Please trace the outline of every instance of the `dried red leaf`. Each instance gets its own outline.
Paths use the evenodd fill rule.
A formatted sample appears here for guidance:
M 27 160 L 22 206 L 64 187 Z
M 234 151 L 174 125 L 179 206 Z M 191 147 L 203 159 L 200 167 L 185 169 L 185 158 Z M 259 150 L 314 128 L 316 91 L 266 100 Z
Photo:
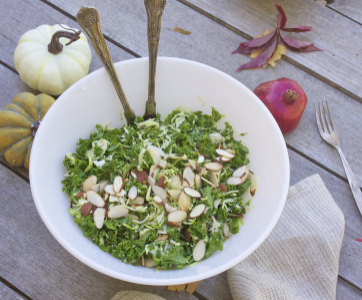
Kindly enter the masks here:
M 276 34 L 272 39 L 266 46 L 263 52 L 254 59 L 238 68 L 238 72 L 244 69 L 254 68 L 258 68 L 261 67 L 267 63 L 269 59 L 273 56 L 273 54 L 277 47 L 278 43 L 278 37 Z
M 279 34 L 279 35 L 281 39 L 285 46 L 291 50 L 299 52 L 321 51 L 323 51 L 323 50 L 316 47 L 315 47 L 313 43 L 297 40 L 292 39 L 285 36 L 280 33 Z
M 355 240 L 359 242 L 362 242 L 362 239 L 356 238 Z
M 231 54 L 240 53 L 251 53 L 264 47 L 265 47 L 268 42 L 275 36 L 276 32 L 276 30 L 274 30 L 274 31 L 266 35 L 259 38 L 254 39 L 250 41 L 245 42 L 240 44 L 239 47 Z
M 307 26 L 297 26 L 297 27 L 281 28 L 280 30 L 287 32 L 292 32 L 296 33 L 303 32 L 307 32 L 311 31 L 315 33 L 312 28 L 313 27 Z
M 280 29 L 285 27 L 287 20 L 285 13 L 281 6 L 280 6 L 276 4 L 272 3 L 273 6 L 278 10 L 279 14 L 277 25 L 277 29 Z
M 231 54 L 240 53 L 246 54 L 248 53 L 261 52 L 251 61 L 238 68 L 238 72 L 245 69 L 258 68 L 267 64 L 269 60 L 274 54 L 278 46 L 279 37 L 284 45 L 291 50 L 298 52 L 323 51 L 323 50 L 315 46 L 311 43 L 295 40 L 282 35 L 280 31 L 295 33 L 313 31 L 311 26 L 306 26 L 286 27 L 287 18 L 282 7 L 276 4 L 272 3 L 279 13 L 276 30 L 264 36 L 240 44 L 239 47 Z M 285 53 L 280 53 L 277 59 L 280 59 L 280 55 Z M 275 63 L 271 65 L 275 66 Z

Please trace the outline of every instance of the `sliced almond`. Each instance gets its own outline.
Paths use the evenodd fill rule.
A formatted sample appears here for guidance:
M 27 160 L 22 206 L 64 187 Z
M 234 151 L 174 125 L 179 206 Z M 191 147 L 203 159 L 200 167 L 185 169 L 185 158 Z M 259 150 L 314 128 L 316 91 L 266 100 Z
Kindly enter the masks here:
M 223 167 L 223 165 L 219 163 L 215 162 L 209 162 L 211 163 L 207 163 L 203 166 L 208 170 L 211 171 L 216 172 L 220 171 Z
M 214 183 L 213 184 L 216 188 L 219 187 L 219 183 L 216 175 L 214 172 L 210 171 L 210 176 L 209 178 L 210 182 Z
M 132 214 L 128 215 L 130 216 L 132 220 L 139 221 L 139 217 L 136 215 Z
M 178 174 L 176 174 L 171 181 L 171 184 L 170 185 L 172 189 L 179 190 L 181 189 L 181 181 L 182 179 L 180 175 Z
M 167 163 L 167 161 L 163 159 L 162 158 L 159 162 L 159 166 L 163 169 L 166 167 Z
M 106 202 L 109 197 L 109 194 L 105 192 L 103 195 L 104 202 L 105 200 Z
M 154 162 L 154 164 L 160 165 L 159 164 L 160 159 L 161 161 L 161 157 L 156 151 L 152 150 L 148 150 L 148 151 L 150 154 Z
M 167 224 L 170 226 L 179 228 L 180 226 L 181 225 L 173 222 L 167 221 Z
M 168 216 L 168 222 L 177 223 L 175 224 L 183 222 L 186 218 L 187 216 L 186 212 L 182 211 L 177 211 L 170 213 Z
M 226 151 L 234 155 L 235 155 L 235 151 L 231 149 L 226 149 Z
M 199 173 L 199 176 L 202 176 L 207 174 L 207 171 L 205 167 L 203 167 Z
M 89 215 L 92 209 L 92 204 L 89 202 L 85 203 L 81 206 L 81 216 L 84 216 L 82 217 Z
M 196 245 L 193 251 L 193 258 L 195 261 L 199 261 L 204 258 L 206 250 L 206 246 L 204 241 L 202 240 L 200 240 Z
M 84 194 L 86 195 L 87 194 L 83 191 L 79 191 L 79 192 L 75 194 L 76 197 L 81 198 L 85 195 Z
M 201 164 L 205 161 L 205 157 L 202 155 L 201 154 L 198 158 L 198 161 L 196 161 L 200 164 Z
M 155 177 L 153 174 L 158 168 L 159 170 L 159 166 L 157 165 L 152 165 L 150 168 L 149 172 L 149 176 L 150 176 L 155 179 L 156 179 L 157 174 Z
M 189 210 L 190 201 L 190 197 L 184 192 L 181 192 L 178 198 L 178 200 L 181 211 L 186 212 Z
M 155 267 L 155 264 L 153 258 L 144 258 L 144 267 L 150 268 Z
M 216 149 L 216 153 L 221 156 L 229 159 L 233 159 L 235 156 L 235 155 L 225 150 L 220 149 Z
M 186 187 L 190 187 L 190 185 L 187 179 L 184 179 L 182 183 L 182 187 L 181 185 L 182 188 Z
M 231 159 L 229 158 L 224 157 L 220 156 L 219 156 L 215 158 L 215 162 L 225 163 L 231 161 Z
M 94 205 L 98 207 L 103 207 L 105 203 L 101 196 L 97 193 L 93 191 L 88 191 L 87 194 L 87 200 Z
M 123 217 L 127 217 L 129 211 L 127 207 L 123 205 L 118 205 L 113 207 L 108 210 L 108 217 L 110 218 L 117 219 Z
M 202 184 L 201 177 L 197 174 L 195 177 L 195 184 L 197 189 L 201 189 L 202 188 Z
M 171 198 L 175 199 L 179 199 L 178 198 L 181 192 L 180 190 L 168 190 L 167 192 Z
M 257 179 L 256 175 L 252 175 L 250 178 L 251 182 L 250 189 L 250 193 L 253 197 L 255 194 L 256 190 L 258 187 L 258 177 Z
M 240 167 L 233 172 L 232 176 L 237 178 L 241 178 L 246 172 L 248 175 L 249 171 L 248 168 L 246 167 L 248 166 L 243 165 L 245 166 Z
M 140 196 L 136 197 L 134 200 L 130 200 L 129 203 L 131 205 L 137 205 L 139 206 L 144 204 L 144 198 Z
M 147 181 L 147 183 L 151 186 L 157 183 L 156 182 L 153 178 L 154 177 L 148 176 Z
M 183 174 L 183 179 L 186 179 L 192 188 L 194 185 L 195 175 L 190 166 L 186 166 L 188 167 L 185 167 Z
M 139 173 L 133 170 L 131 172 L 131 176 L 137 180 L 137 173 Z
M 226 182 L 227 185 L 240 185 L 241 183 L 242 182 L 240 178 L 232 177 L 231 177 L 227 179 Z
M 124 182 L 122 177 L 118 176 L 116 176 L 113 183 L 113 189 L 116 195 L 117 194 L 121 191 L 121 190 L 123 187 Z
M 201 180 L 216 188 L 216 186 L 211 182 L 203 177 L 201 177 Z
M 99 191 L 103 192 L 105 188 L 109 183 L 108 180 L 105 180 L 101 182 L 100 183 Z
M 190 166 L 193 170 L 195 170 L 197 165 L 195 161 L 191 160 L 188 160 L 188 162 Z
M 138 191 L 136 186 L 132 186 L 129 191 L 128 194 L 128 198 L 131 200 L 137 199 L 136 198 L 138 194 Z
M 97 208 L 94 212 L 93 216 L 94 222 L 97 228 L 100 229 L 102 228 L 104 221 L 106 213 L 106 210 L 103 208 Z
M 148 176 L 148 173 L 144 170 L 145 171 L 138 172 L 137 175 L 137 180 L 138 182 L 143 183 L 147 180 Z
M 125 190 L 122 189 L 120 192 L 121 193 L 116 194 L 117 197 L 123 197 L 127 194 Z
M 227 223 L 223 223 L 223 231 L 224 237 L 228 238 L 230 234 L 229 227 Z
M 90 191 L 93 186 L 96 185 L 97 181 L 97 177 L 93 175 L 91 176 L 85 180 L 82 187 L 83 191 L 88 192 L 86 191 Z
M 247 179 L 249 174 L 249 170 L 247 168 L 247 172 L 242 175 L 244 176 L 241 176 L 240 180 L 241 178 L 241 184 L 243 184 Z
M 165 190 L 158 186 L 154 185 L 152 186 L 152 190 L 154 194 L 159 196 L 162 200 L 166 200 L 167 196 L 166 192 L 165 191 Z
M 210 136 L 210 138 L 212 142 L 213 143 L 215 144 L 221 142 L 224 138 L 218 133 L 211 133 Z
M 156 195 L 157 196 L 153 196 L 155 197 L 153 198 L 155 202 L 156 203 L 160 205 L 163 204 L 163 200 L 160 198 L 162 197 L 160 197 Z
M 148 145 L 150 146 L 147 146 L 147 150 L 155 151 L 158 155 L 162 157 L 166 155 L 162 149 L 152 145 Z
M 186 186 L 183 190 L 185 194 L 192 198 L 201 198 L 201 196 L 202 196 L 200 192 L 191 188 L 187 187 Z
M 193 219 L 198 217 L 202 215 L 204 212 L 206 208 L 205 204 L 200 204 L 196 206 L 192 209 L 192 210 L 189 216 L 189 218 Z
M 99 192 L 100 190 L 100 184 L 97 184 L 95 185 L 90 189 L 96 192 Z
M 119 198 L 116 196 L 111 195 L 110 197 L 109 195 L 109 202 L 119 202 Z
M 157 183 L 159 187 L 162 187 L 160 188 L 165 189 L 167 187 L 167 183 L 166 178 L 165 176 L 161 176 L 158 181 Z
M 159 235 L 158 237 L 158 241 L 164 241 L 168 238 L 168 234 L 163 234 L 165 235 Z
M 167 213 L 171 213 L 171 211 L 173 207 L 171 206 L 167 203 L 165 203 L 165 209 Z
M 113 188 L 113 185 L 107 185 L 106 187 L 105 185 L 104 191 L 109 194 L 111 195 L 115 195 L 116 194 Z

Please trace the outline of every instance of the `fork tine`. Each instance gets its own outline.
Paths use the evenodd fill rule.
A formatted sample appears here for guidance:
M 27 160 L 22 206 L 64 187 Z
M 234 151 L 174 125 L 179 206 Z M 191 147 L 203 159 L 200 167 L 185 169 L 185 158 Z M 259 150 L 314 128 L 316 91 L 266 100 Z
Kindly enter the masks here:
M 328 102 L 326 100 L 327 109 L 328 107 L 329 117 L 333 130 L 336 131 L 337 131 L 334 120 L 333 115 L 329 106 Z
M 321 103 L 317 103 L 319 104 L 319 111 L 321 120 L 321 124 L 323 129 L 323 132 L 327 132 L 328 134 L 328 130 L 324 119 L 324 116 Z
M 323 112 L 323 113 L 325 120 L 325 125 L 326 123 L 325 127 L 329 130 L 328 131 L 330 134 L 333 130 L 331 125 L 330 122 L 327 110 L 326 110 L 324 102 L 322 102 Z
M 316 116 L 317 126 L 320 134 L 324 133 L 323 132 L 323 130 L 321 125 L 319 113 L 318 108 L 318 106 L 316 102 L 315 105 Z

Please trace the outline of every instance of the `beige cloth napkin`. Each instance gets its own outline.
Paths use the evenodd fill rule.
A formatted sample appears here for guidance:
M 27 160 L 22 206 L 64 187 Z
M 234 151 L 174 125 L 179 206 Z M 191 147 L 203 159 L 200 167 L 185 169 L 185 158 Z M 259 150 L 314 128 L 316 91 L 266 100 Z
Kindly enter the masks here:
M 296 300 L 335 299 L 338 271 L 339 255 L 344 232 L 344 217 L 328 191 L 319 175 L 314 175 L 298 183 L 290 188 L 287 200 L 281 217 L 270 235 L 256 251 L 243 261 L 228 271 L 228 280 L 232 295 L 234 300 L 278 300 L 291 299 Z M 115 295 L 111 300 L 163 300 L 158 296 L 137 292 L 123 291 Z

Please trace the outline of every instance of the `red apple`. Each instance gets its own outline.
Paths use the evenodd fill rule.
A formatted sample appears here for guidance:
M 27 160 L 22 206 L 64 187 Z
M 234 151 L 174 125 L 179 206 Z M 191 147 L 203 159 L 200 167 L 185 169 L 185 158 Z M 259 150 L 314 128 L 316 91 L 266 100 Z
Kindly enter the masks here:
M 293 132 L 297 127 L 302 116 L 308 101 L 305 93 L 297 82 L 293 80 L 285 78 L 279 78 L 279 79 L 262 83 L 254 89 L 254 92 L 266 106 L 273 115 L 283 134 L 287 134 Z

